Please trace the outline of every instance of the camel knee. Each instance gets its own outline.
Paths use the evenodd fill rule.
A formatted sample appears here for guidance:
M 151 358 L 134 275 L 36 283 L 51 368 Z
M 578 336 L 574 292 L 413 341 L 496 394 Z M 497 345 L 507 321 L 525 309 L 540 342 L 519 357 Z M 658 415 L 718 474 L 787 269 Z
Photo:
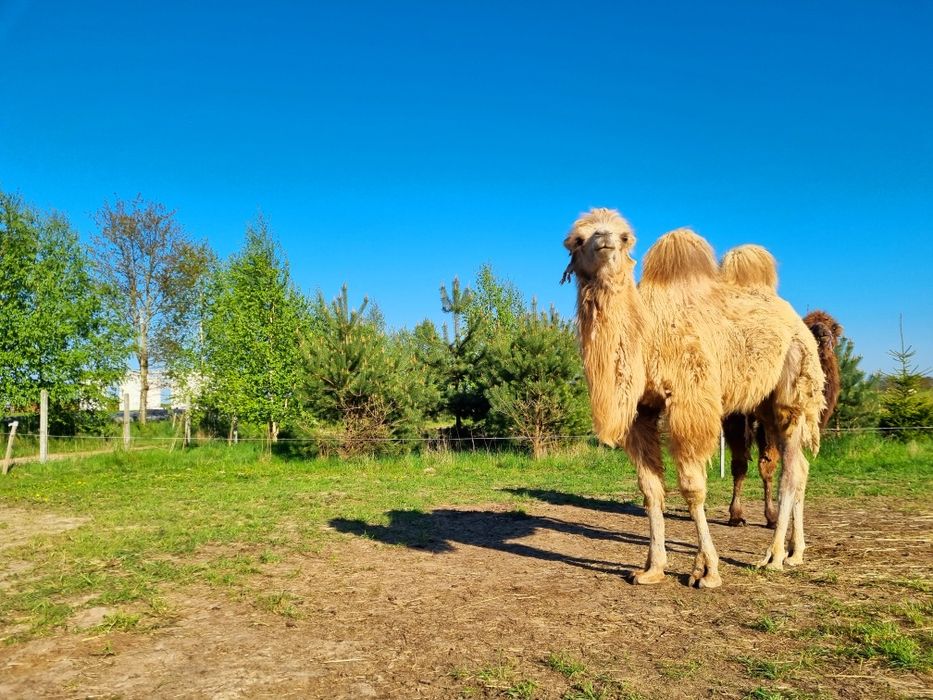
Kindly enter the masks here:
M 684 498 L 689 506 L 701 505 L 705 502 L 706 492 L 706 481 L 705 472 L 692 472 L 679 474 L 679 488 Z

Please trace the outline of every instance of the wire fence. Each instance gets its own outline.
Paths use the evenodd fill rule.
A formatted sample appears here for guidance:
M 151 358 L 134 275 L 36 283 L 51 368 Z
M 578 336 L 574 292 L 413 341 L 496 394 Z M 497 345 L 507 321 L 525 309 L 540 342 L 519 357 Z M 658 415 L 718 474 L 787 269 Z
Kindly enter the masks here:
M 289 445 L 337 445 L 350 440 L 355 444 L 386 445 L 416 445 L 445 446 L 455 445 L 461 448 L 468 444 L 477 449 L 490 445 L 505 445 L 509 443 L 525 443 L 542 442 L 550 445 L 580 442 L 598 442 L 594 434 L 566 435 L 550 435 L 542 437 L 534 437 L 526 435 L 504 435 L 494 436 L 478 435 L 456 436 L 451 435 L 384 437 L 348 436 L 330 433 L 300 437 L 280 437 L 272 441 L 267 437 L 244 436 L 192 435 L 186 439 L 183 435 L 134 435 L 128 440 L 122 435 L 48 435 L 48 439 L 55 442 L 58 448 L 64 443 L 94 445 L 104 445 L 111 442 L 116 448 L 126 444 L 147 445 L 190 443 L 195 444 L 261 444 L 266 445 L 270 443 Z M 933 426 L 827 428 L 823 431 L 825 435 L 884 434 L 907 432 L 925 433 L 933 431 Z M 42 435 L 34 432 L 16 433 L 17 438 L 39 440 Z M 669 433 L 662 432 L 663 437 L 669 437 Z
M 417 443 L 432 444 L 441 442 L 472 443 L 499 442 L 520 442 L 541 439 L 556 441 L 597 441 L 595 434 L 561 435 L 549 435 L 544 438 L 518 435 L 510 436 L 487 436 L 478 434 L 473 436 L 452 436 L 442 435 L 430 437 L 424 436 L 389 437 L 353 437 L 354 442 L 377 443 Z M 827 428 L 823 430 L 823 434 L 833 434 L 886 433 L 919 431 L 933 431 L 933 426 L 906 426 L 902 427 L 867 427 Z M 189 442 L 220 443 L 269 443 L 269 437 L 237 436 L 233 438 L 221 436 L 190 435 Z M 295 443 L 312 444 L 316 442 L 331 442 L 343 440 L 345 436 L 326 433 L 301 437 L 278 437 L 273 441 L 279 443 Z M 122 442 L 124 438 L 118 435 L 63 435 L 49 434 L 47 438 L 58 440 L 94 440 L 108 442 Z M 179 442 L 185 439 L 183 435 L 161 436 L 133 435 L 131 441 L 156 442 Z M 38 439 L 42 435 L 34 432 L 18 432 L 17 437 L 28 437 Z M 662 431 L 662 436 L 667 437 L 669 433 Z

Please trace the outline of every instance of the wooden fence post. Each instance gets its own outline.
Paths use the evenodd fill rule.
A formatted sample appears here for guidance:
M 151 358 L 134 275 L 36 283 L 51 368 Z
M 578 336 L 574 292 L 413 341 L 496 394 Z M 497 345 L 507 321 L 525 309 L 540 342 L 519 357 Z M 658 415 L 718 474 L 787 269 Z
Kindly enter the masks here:
M 130 397 L 129 393 L 124 393 L 123 430 L 123 439 L 124 449 L 129 449 L 130 443 Z
M 40 463 L 46 463 L 48 458 L 48 391 L 44 389 L 40 393 L 40 412 L 39 459 Z
M 14 421 L 10 423 L 10 432 L 4 460 L 2 467 L 2 472 L 4 475 L 8 473 L 12 460 L 12 452 L 15 435 L 18 425 L 18 421 Z

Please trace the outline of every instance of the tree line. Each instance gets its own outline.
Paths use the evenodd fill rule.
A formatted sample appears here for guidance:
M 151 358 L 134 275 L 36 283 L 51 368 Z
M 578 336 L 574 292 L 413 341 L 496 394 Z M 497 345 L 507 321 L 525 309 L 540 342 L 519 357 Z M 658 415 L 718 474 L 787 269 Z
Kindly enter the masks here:
M 17 196 L 0 192 L 0 414 L 35 413 L 40 389 L 48 389 L 57 430 L 88 431 L 105 425 L 114 406 L 113 389 L 126 375 L 128 358 L 135 357 L 145 398 L 150 367 L 168 374 L 185 409 L 185 429 L 210 435 L 261 434 L 271 444 L 286 438 L 309 438 L 310 449 L 348 454 L 409 450 L 425 438 L 472 445 L 493 439 L 518 438 L 520 445 L 539 456 L 566 437 L 590 433 L 587 391 L 572 322 L 525 300 L 515 286 L 483 265 L 470 285 L 441 284 L 437 302 L 450 321 L 439 328 L 428 319 L 411 329 L 389 330 L 375 302 L 351 305 L 346 285 L 334 299 L 303 294 L 292 281 L 286 257 L 262 216 L 247 226 L 241 249 L 226 260 L 219 260 L 206 243 L 192 238 L 165 206 L 141 199 L 107 201 L 96 214 L 97 231 L 87 249 L 62 215 L 40 212 Z M 837 348 L 842 386 L 835 427 L 931 425 L 933 406 L 922 373 L 910 363 L 914 351 L 903 345 L 894 358 L 899 367 L 889 375 L 865 376 L 851 339 L 845 338 Z M 144 398 L 138 421 L 147 421 Z

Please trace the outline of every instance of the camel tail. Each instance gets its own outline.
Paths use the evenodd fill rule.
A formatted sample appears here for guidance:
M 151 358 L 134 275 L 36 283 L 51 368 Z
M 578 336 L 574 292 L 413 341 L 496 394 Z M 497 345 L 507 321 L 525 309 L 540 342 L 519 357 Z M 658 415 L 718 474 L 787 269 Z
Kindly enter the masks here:
M 762 247 L 757 245 L 748 244 L 737 247 L 727 252 L 722 261 L 720 268 L 721 279 L 728 284 L 740 287 L 766 289 L 773 291 L 777 290 L 778 281 L 776 261 L 769 251 Z
M 712 248 L 708 242 L 690 229 L 682 228 L 665 234 L 646 252 L 643 263 L 642 281 L 655 284 L 665 284 L 715 279 L 718 273 L 715 257 Z
M 825 403 L 823 394 L 824 374 L 819 362 L 816 343 L 813 338 L 800 334 L 793 340 L 786 356 L 780 379 L 774 393 L 777 404 L 786 414 L 785 419 L 797 426 L 800 445 L 811 450 L 815 457 L 818 453 L 820 446 L 820 419 Z

